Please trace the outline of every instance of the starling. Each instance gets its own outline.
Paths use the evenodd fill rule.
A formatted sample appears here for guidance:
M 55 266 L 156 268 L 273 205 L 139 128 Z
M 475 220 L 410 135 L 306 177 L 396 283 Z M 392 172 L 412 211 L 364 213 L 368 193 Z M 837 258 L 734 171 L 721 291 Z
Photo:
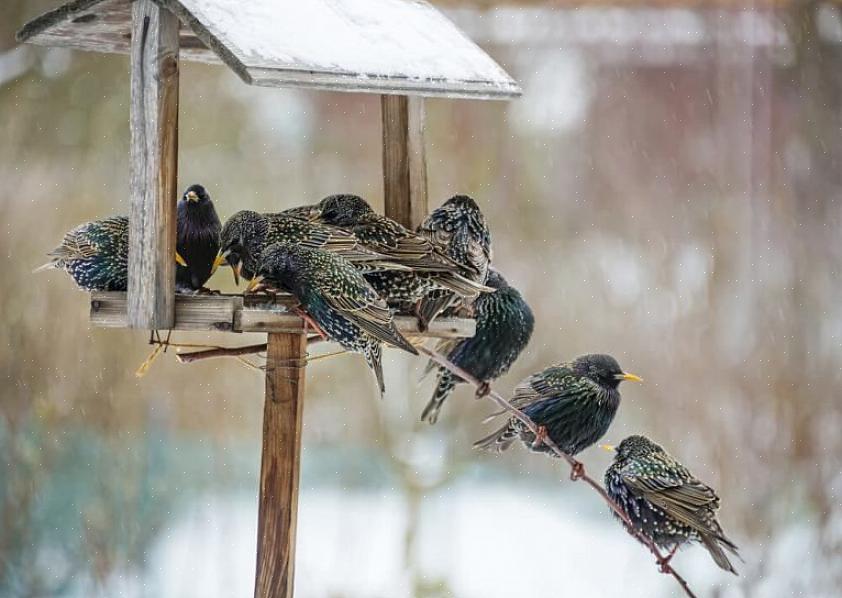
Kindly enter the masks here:
M 573 456 L 592 445 L 606 432 L 614 417 L 620 402 L 619 383 L 624 380 L 642 381 L 637 375 L 624 373 L 615 359 L 609 355 L 591 354 L 578 357 L 571 362 L 551 366 L 523 380 L 515 389 L 511 404 L 530 418 L 563 452 Z M 502 428 L 475 443 L 474 447 L 499 452 L 506 450 L 518 436 L 524 444 L 536 452 L 553 453 L 547 445 L 543 443 L 517 418 L 512 417 Z M 495 413 L 492 417 L 506 412 Z
M 389 308 L 351 263 L 339 256 L 319 249 L 284 243 L 275 243 L 266 248 L 260 259 L 257 276 L 252 279 L 250 289 L 260 282 L 292 294 L 300 302 L 303 315 L 321 334 L 350 351 L 361 353 L 375 374 L 381 393 L 385 391 L 381 359 L 382 348 L 381 343 L 385 342 L 416 355 L 418 350 L 396 329 Z
M 431 290 L 440 289 L 450 290 L 464 297 L 474 297 L 491 289 L 460 275 L 461 267 L 452 259 L 442 253 L 427 239 L 407 229 L 391 219 L 376 213 L 364 199 L 354 195 L 333 195 L 326 198 L 312 208 L 312 217 L 351 232 L 367 248 L 387 256 L 396 262 L 409 268 L 413 272 L 376 272 L 368 275 L 368 279 L 379 295 L 392 304 L 415 303 Z
M 176 288 L 181 291 L 193 292 L 204 290 L 204 285 L 215 269 L 214 264 L 220 243 L 221 224 L 211 200 L 204 187 L 200 185 L 192 185 L 185 192 L 177 207 L 177 252 L 186 265 L 176 265 Z
M 486 384 L 506 373 L 528 343 L 534 328 L 534 319 L 531 309 L 516 289 L 510 286 L 497 271 L 489 269 L 486 284 L 496 291 L 480 295 L 473 304 L 476 321 L 476 333 L 472 338 L 443 341 L 437 350 L 446 356 L 448 360 Z M 440 409 L 457 384 L 464 381 L 445 368 L 438 367 L 437 384 L 432 397 L 420 417 L 433 425 L 437 420 Z M 430 360 L 428 371 L 437 367 Z
M 739 558 L 736 545 L 726 537 L 715 515 L 720 501 L 714 490 L 694 477 L 688 470 L 661 447 L 644 436 L 635 435 L 626 438 L 616 448 L 615 459 L 605 473 L 605 486 L 609 495 L 629 518 L 637 530 L 661 548 L 670 551 L 663 564 L 669 561 L 679 547 L 692 541 L 702 543 L 719 567 L 736 575 L 736 571 L 723 550 L 727 550 Z
M 492 256 L 491 237 L 486 220 L 475 201 L 467 195 L 455 195 L 449 199 L 440 207 L 431 212 L 418 229 L 418 233 L 425 237 L 438 249 L 462 267 L 462 275 L 471 280 L 481 283 L 485 283 Z M 424 297 L 418 307 L 419 317 L 424 328 L 448 306 L 458 305 L 460 301 L 451 291 L 435 290 Z
M 362 246 L 353 234 L 331 226 L 305 220 L 285 213 L 260 214 L 253 211 L 244 210 L 234 214 L 225 224 L 222 230 L 220 251 L 216 261 L 218 265 L 225 261 L 233 267 L 235 281 L 238 285 L 240 274 L 250 279 L 256 274 L 257 262 L 265 248 L 274 243 L 291 243 L 335 253 L 356 264 L 364 264 L 368 268 L 388 267 L 403 268 L 397 264 L 391 264 L 381 255 Z
M 66 233 L 60 245 L 48 254 L 52 259 L 35 271 L 39 271 L 54 268 L 63 270 L 69 274 L 80 288 L 87 291 L 127 291 L 128 239 L 128 218 L 124 216 L 115 216 L 99 220 L 85 223 Z

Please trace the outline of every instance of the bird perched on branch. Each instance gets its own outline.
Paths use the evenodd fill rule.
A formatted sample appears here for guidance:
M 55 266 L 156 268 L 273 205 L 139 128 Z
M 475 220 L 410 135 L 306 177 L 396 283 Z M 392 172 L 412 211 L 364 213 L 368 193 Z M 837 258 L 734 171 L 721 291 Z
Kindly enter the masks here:
M 362 354 L 375 375 L 382 395 L 385 390 L 381 360 L 383 341 L 417 356 L 417 350 L 396 328 L 389 308 L 351 263 L 341 257 L 322 250 L 297 245 L 277 243 L 267 247 L 261 257 L 257 274 L 250 283 L 249 291 L 262 283 L 290 293 L 300 302 L 304 317 L 323 336 L 338 343 L 345 349 Z
M 716 517 L 720 501 L 714 490 L 694 477 L 687 469 L 660 446 L 644 436 L 636 435 L 625 438 L 616 448 L 605 445 L 608 449 L 616 451 L 613 462 L 604 474 L 607 493 L 629 518 L 636 529 L 662 549 L 671 551 L 661 564 L 666 565 L 679 547 L 693 541 L 703 544 L 719 567 L 736 575 L 736 571 L 725 553 L 725 549 L 739 558 L 736 545 L 726 537 Z
M 478 283 L 485 283 L 492 257 L 491 236 L 486 220 L 475 201 L 467 195 L 454 195 L 441 206 L 430 213 L 418 229 L 418 233 L 426 238 L 442 253 L 460 265 L 462 269 L 460 273 L 467 278 Z M 451 292 L 442 290 L 434 290 L 422 299 L 418 307 L 418 316 L 424 328 L 447 307 L 458 305 L 461 300 Z
M 474 302 L 474 313 L 476 320 L 476 334 L 471 338 L 442 341 L 437 348 L 448 360 L 487 385 L 491 381 L 505 374 L 529 342 L 534 326 L 534 319 L 531 309 L 516 289 L 510 286 L 500 273 L 490 268 L 485 285 L 494 288 L 494 292 L 481 294 Z M 440 409 L 457 384 L 464 381 L 448 370 L 430 361 L 426 370 L 438 369 L 436 388 L 431 399 L 422 414 L 421 419 L 433 424 L 437 421 Z M 477 394 L 483 394 L 483 390 L 479 390 Z
M 215 269 L 215 260 L 220 244 L 221 224 L 209 195 L 203 186 L 197 184 L 189 186 L 177 206 L 177 250 L 180 262 L 176 269 L 176 287 L 179 291 L 193 292 L 205 290 L 204 285 Z
M 518 438 L 535 452 L 553 453 L 543 441 L 542 436 L 550 439 L 564 452 L 572 456 L 594 444 L 606 432 L 614 417 L 620 402 L 619 383 L 625 380 L 642 381 L 638 376 L 623 372 L 616 360 L 608 355 L 591 354 L 578 357 L 571 362 L 549 367 L 526 378 L 515 389 L 511 405 L 524 413 L 538 426 L 540 433 L 538 438 L 518 419 L 512 416 L 502 428 L 475 443 L 474 447 L 497 452 L 505 450 Z M 492 415 L 494 417 L 506 412 L 501 411 Z
M 481 292 L 487 292 L 491 289 L 460 275 L 461 266 L 452 259 L 437 250 L 429 240 L 407 229 L 390 218 L 377 214 L 366 201 L 356 195 L 334 195 L 325 198 L 311 209 L 311 218 L 341 228 L 354 234 L 365 247 L 382 254 L 402 265 L 410 268 L 412 272 L 374 272 L 366 277 L 381 297 L 391 304 L 415 303 L 431 290 L 444 289 L 452 291 L 463 297 L 475 297 Z
M 291 243 L 335 253 L 364 269 L 392 268 L 403 268 L 398 264 L 391 263 L 385 256 L 363 247 L 353 234 L 334 227 L 296 217 L 283 212 L 262 214 L 252 211 L 244 210 L 236 213 L 225 223 L 221 235 L 221 247 L 215 263 L 220 266 L 225 260 L 232 267 L 235 281 L 238 285 L 241 275 L 251 279 L 256 272 L 258 261 L 264 250 L 272 243 Z
M 128 218 L 123 216 L 116 216 L 81 224 L 65 234 L 59 246 L 49 253 L 50 261 L 36 269 L 36 272 L 53 268 L 63 270 L 69 274 L 80 288 L 87 291 L 125 291 L 127 287 L 128 242 L 129 228 Z

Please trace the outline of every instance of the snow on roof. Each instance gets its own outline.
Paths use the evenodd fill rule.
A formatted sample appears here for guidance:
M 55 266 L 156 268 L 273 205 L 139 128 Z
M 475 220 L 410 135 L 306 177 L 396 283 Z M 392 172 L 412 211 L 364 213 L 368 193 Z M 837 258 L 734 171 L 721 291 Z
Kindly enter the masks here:
M 521 94 L 516 82 L 448 19 L 424 0 L 155 0 L 172 11 L 182 20 L 181 43 L 182 59 L 226 63 L 246 82 L 254 85 L 310 87 L 349 91 L 480 98 L 510 98 Z M 67 46 L 103 52 L 129 52 L 131 13 L 130 0 L 75 0 L 26 24 L 17 37 L 22 41 L 54 46 Z

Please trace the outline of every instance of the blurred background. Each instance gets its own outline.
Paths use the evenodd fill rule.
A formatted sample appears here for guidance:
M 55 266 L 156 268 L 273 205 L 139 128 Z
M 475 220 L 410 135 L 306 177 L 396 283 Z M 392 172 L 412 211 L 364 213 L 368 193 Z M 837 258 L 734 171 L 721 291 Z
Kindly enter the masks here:
M 673 562 L 701 595 L 729 597 L 838 596 L 842 587 L 842 239 L 842 13 L 835 3 L 793 0 L 746 2 L 555 2 L 437 2 L 524 87 L 524 97 L 512 103 L 429 100 L 427 144 L 431 208 L 458 191 L 475 196 L 491 223 L 497 267 L 523 292 L 539 319 L 530 347 L 496 388 L 506 395 L 525 374 L 585 352 L 608 352 L 647 383 L 624 386 L 623 404 L 606 440 L 643 432 L 661 443 L 722 495 L 722 522 L 746 559 L 738 579 L 718 570 L 702 548 L 682 551 Z M 262 375 L 233 360 L 212 360 L 185 367 L 164 354 L 142 379 L 133 374 L 149 352 L 146 333 L 89 328 L 88 299 L 61 273 L 29 275 L 69 228 L 90 219 L 128 211 L 128 65 L 126 57 L 15 45 L 13 32 L 28 19 L 59 4 L 57 0 L 3 0 L 0 10 L 0 251 L 7 259 L 0 296 L 4 340 L 0 352 L 0 597 L 212 597 L 252 595 L 263 389 Z M 493 409 L 460 388 L 434 427 L 418 422 L 432 382 L 418 382 L 424 361 L 387 352 L 387 398 L 379 401 L 370 374 L 357 355 L 315 361 L 308 369 L 296 577 L 297 596 L 343 598 L 557 596 L 678 596 L 674 581 L 658 574 L 651 556 L 624 533 L 591 490 L 567 480 L 567 467 L 517 448 L 500 457 L 472 452 L 470 443 L 490 430 L 479 422 Z M 226 68 L 182 63 L 179 188 L 201 181 L 208 188 L 223 219 L 238 209 L 278 210 L 338 192 L 356 192 L 382 208 L 379 99 L 372 96 L 247 87 Z M 259 342 L 259 337 L 176 334 L 184 342 Z M 581 454 L 590 471 L 600 477 L 611 456 L 595 448 Z M 209 284 L 233 291 L 228 271 L 222 269 Z

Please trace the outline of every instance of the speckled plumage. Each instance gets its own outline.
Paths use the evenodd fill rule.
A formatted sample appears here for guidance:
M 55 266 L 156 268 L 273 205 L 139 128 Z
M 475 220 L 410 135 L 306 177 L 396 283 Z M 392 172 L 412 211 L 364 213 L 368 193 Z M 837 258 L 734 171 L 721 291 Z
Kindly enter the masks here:
M 63 270 L 69 274 L 80 288 L 87 291 L 125 291 L 127 286 L 128 240 L 128 218 L 124 216 L 116 216 L 81 224 L 67 233 L 58 247 L 48 254 L 52 259 L 36 270 L 55 268 Z
M 244 210 L 234 214 L 225 224 L 222 231 L 220 252 L 225 253 L 228 263 L 232 266 L 242 263 L 242 275 L 250 279 L 256 271 L 258 258 L 271 243 L 282 243 L 299 244 L 306 247 L 315 248 L 338 254 L 364 270 L 386 267 L 401 267 L 389 264 L 383 256 L 362 246 L 353 234 L 331 226 L 306 220 L 284 213 L 261 214 L 252 211 Z
M 491 235 L 485 218 L 475 201 L 467 195 L 455 195 L 438 208 L 432 211 L 418 228 L 418 233 L 426 238 L 441 252 L 460 265 L 462 269 L 460 273 L 467 278 L 479 283 L 485 283 L 492 256 Z M 451 292 L 440 290 L 436 290 L 431 292 L 421 300 L 417 312 L 424 326 L 432 322 L 446 307 L 460 304 L 460 299 Z
M 471 338 L 443 341 L 437 348 L 448 360 L 483 382 L 489 382 L 505 374 L 529 342 L 534 326 L 534 319 L 531 309 L 516 289 L 510 286 L 498 272 L 490 269 L 485 283 L 495 292 L 482 294 L 474 302 L 474 313 L 476 320 L 476 334 Z M 445 368 L 438 367 L 431 360 L 428 369 L 437 369 L 437 383 L 432 397 L 422 414 L 422 419 L 434 424 L 437 420 L 440 409 L 457 384 L 464 381 Z
M 446 289 L 465 297 L 474 297 L 487 288 L 460 275 L 460 265 L 436 249 L 430 241 L 387 217 L 378 214 L 361 198 L 354 195 L 334 195 L 325 198 L 314 207 L 320 221 L 350 231 L 365 246 L 412 270 L 412 272 L 377 272 L 368 276 L 369 281 L 379 294 L 392 305 L 416 302 L 433 289 Z
M 608 494 L 629 517 L 635 528 L 661 548 L 672 550 L 690 542 L 698 542 L 703 544 L 719 567 L 732 573 L 736 573 L 723 548 L 738 556 L 737 546 L 726 537 L 716 517 L 720 501 L 714 490 L 697 479 L 688 470 L 661 447 L 644 436 L 635 435 L 624 439 L 617 448 L 614 461 L 605 473 L 605 484 Z
M 526 378 L 515 389 L 511 404 L 532 419 L 536 425 L 545 427 L 549 438 L 563 451 L 572 456 L 589 447 L 605 434 L 615 415 L 620 402 L 619 384 L 626 375 L 612 356 L 595 354 L 581 356 L 570 362 L 549 367 Z M 505 450 L 519 437 L 527 447 L 535 451 L 553 454 L 545 444 L 533 447 L 535 436 L 519 419 L 511 417 L 506 425 L 487 437 L 475 443 L 475 447 L 498 452 Z
M 375 374 L 382 394 L 384 388 L 381 357 L 381 343 L 385 342 L 414 354 L 418 352 L 395 327 L 390 309 L 351 263 L 341 257 L 322 250 L 288 244 L 275 243 L 266 248 L 260 259 L 259 273 L 264 282 L 275 288 L 289 292 L 297 298 L 306 314 L 315 322 L 326 336 L 348 350 L 362 354 Z
M 186 262 L 186 266 L 176 265 L 176 287 L 182 291 L 196 291 L 202 289 L 213 272 L 213 264 L 220 245 L 221 224 L 209 195 L 201 185 L 192 185 L 185 192 L 177 207 L 177 251 Z

